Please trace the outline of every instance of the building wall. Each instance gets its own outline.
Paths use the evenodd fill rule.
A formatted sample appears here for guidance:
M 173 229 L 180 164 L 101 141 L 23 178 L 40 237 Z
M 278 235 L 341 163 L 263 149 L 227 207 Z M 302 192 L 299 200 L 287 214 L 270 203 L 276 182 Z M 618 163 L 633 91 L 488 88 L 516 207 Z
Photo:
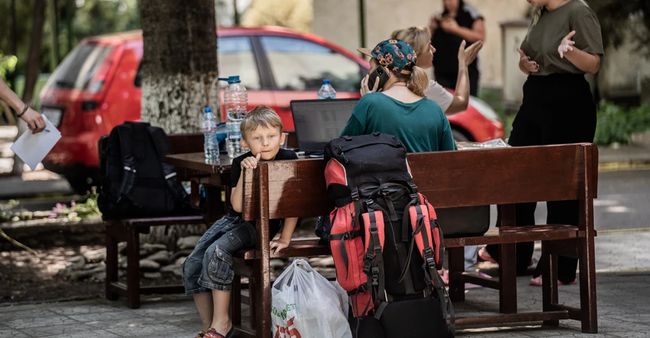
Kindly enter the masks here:
M 485 18 L 487 36 L 485 45 L 480 55 L 481 86 L 498 87 L 503 86 L 503 56 L 500 23 L 523 18 L 530 6 L 523 0 L 465 0 L 480 11 Z M 440 12 L 442 8 L 442 0 L 365 0 L 366 24 L 366 44 L 370 47 L 389 36 L 392 31 L 410 26 L 426 26 L 431 15 Z M 347 48 L 353 50 L 359 47 L 359 0 L 314 0 L 314 13 L 313 32 Z

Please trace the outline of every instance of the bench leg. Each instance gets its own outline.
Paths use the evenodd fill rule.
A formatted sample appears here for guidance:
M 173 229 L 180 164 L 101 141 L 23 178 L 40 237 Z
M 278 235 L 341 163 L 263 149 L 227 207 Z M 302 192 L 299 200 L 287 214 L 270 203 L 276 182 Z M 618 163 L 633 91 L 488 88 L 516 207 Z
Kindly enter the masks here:
M 580 241 L 578 246 L 579 252 L 579 269 L 581 308 L 581 324 L 582 332 L 589 333 L 597 333 L 598 329 L 597 314 L 595 260 L 593 232 L 589 232 L 584 240 Z
M 140 307 L 140 275 L 139 262 L 140 258 L 139 247 L 139 234 L 135 229 L 129 228 L 127 236 L 127 303 L 129 307 L 134 309 Z
M 516 271 L 516 244 L 500 244 L 499 284 L 500 286 L 499 293 L 499 297 L 500 313 L 517 313 L 517 294 Z
M 272 331 L 271 314 L 271 290 L 270 265 L 268 260 L 258 259 L 255 264 L 254 273 L 256 276 L 255 285 L 251 284 L 250 283 L 249 292 L 251 292 L 251 300 L 255 299 L 255 304 L 250 303 L 252 308 L 254 306 L 255 317 L 254 326 L 256 330 L 256 337 L 261 338 L 271 338 Z M 253 291 L 255 295 L 253 298 Z
M 465 301 L 465 284 L 463 279 L 462 274 L 464 270 L 464 248 L 462 247 L 454 248 L 448 248 L 449 258 L 449 287 L 450 297 L 453 302 L 461 302 Z
M 558 262 L 557 255 L 553 253 L 549 247 L 552 244 L 542 240 L 542 255 L 538 264 L 538 266 L 543 266 L 542 273 L 543 309 L 545 311 L 552 311 L 554 305 L 558 304 L 558 281 L 557 276 Z M 544 321 L 544 325 L 557 327 L 559 324 L 559 320 L 549 320 Z
M 111 235 L 107 233 L 106 236 L 106 259 L 105 292 L 105 296 L 107 300 L 115 300 L 119 297 L 116 293 L 111 290 L 111 283 L 117 282 L 118 278 L 118 253 L 117 242 Z

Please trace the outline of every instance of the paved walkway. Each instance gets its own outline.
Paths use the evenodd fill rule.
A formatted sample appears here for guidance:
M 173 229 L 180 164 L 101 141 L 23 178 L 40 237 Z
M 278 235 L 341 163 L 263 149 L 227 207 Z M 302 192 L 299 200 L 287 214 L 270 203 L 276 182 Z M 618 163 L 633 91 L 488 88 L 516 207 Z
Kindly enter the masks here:
M 200 325 L 199 320 L 191 300 L 183 296 L 146 297 L 141 308 L 134 310 L 127 308 L 122 301 L 113 302 L 100 299 L 54 303 L 0 306 L 0 337 L 187 337 L 193 337 Z M 640 230 L 600 231 L 596 241 L 598 310 L 600 332 L 596 335 L 581 334 L 579 322 L 562 320 L 559 328 L 542 328 L 535 326 L 512 328 L 496 328 L 471 330 L 459 332 L 459 336 L 485 337 L 650 337 L 650 255 L 645 247 L 650 241 L 650 230 Z M 498 311 L 498 293 L 494 290 L 477 288 L 468 290 L 466 304 L 455 304 L 459 313 L 486 311 Z M 541 288 L 527 286 L 528 277 L 520 277 L 518 283 L 520 311 L 541 309 Z M 577 285 L 560 287 L 560 301 L 576 307 L 579 303 L 579 290 Z

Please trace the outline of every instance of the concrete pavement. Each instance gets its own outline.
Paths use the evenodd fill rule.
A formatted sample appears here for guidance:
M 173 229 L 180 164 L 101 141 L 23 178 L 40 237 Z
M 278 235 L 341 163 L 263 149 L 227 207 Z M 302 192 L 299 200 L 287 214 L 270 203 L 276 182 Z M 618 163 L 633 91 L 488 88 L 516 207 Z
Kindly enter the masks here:
M 127 308 L 122 300 L 111 302 L 104 299 L 38 304 L 10 305 L 0 306 L 0 337 L 192 337 L 198 330 L 200 323 L 191 299 L 183 296 L 172 296 L 160 297 L 151 296 L 145 297 L 142 307 L 134 310 Z M 458 336 L 490 337 L 650 337 L 650 255 L 646 247 L 650 240 L 650 229 L 635 230 L 600 231 L 596 240 L 597 291 L 598 303 L 599 333 L 594 335 L 581 334 L 578 321 L 561 321 L 559 328 L 542 328 L 538 325 L 476 329 L 459 332 Z M 468 289 L 466 302 L 455 304 L 458 314 L 469 314 L 490 311 L 496 312 L 498 308 L 498 291 L 482 288 Z M 541 288 L 528 286 L 529 277 L 518 278 L 519 302 L 520 311 L 531 311 L 541 309 Z M 560 286 L 560 299 L 564 304 L 577 306 L 579 302 L 579 289 L 577 285 Z

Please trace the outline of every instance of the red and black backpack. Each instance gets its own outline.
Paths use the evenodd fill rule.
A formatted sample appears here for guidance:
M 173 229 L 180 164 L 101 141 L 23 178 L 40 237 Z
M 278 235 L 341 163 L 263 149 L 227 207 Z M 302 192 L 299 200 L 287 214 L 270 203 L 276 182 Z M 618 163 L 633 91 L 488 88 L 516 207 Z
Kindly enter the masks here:
M 437 271 L 442 268 L 444 251 L 442 232 L 437 222 L 435 210 L 423 195 L 419 193 L 411 175 L 406 157 L 406 150 L 399 140 L 390 135 L 375 133 L 370 135 L 340 137 L 329 142 L 325 148 L 326 169 L 325 174 L 328 196 L 335 206 L 330 215 L 331 228 L 328 234 L 338 282 L 349 293 L 353 315 L 357 318 L 372 315 L 379 320 L 387 305 L 394 301 L 416 297 L 433 297 L 440 305 L 441 321 L 453 336 L 453 308 L 444 285 Z

